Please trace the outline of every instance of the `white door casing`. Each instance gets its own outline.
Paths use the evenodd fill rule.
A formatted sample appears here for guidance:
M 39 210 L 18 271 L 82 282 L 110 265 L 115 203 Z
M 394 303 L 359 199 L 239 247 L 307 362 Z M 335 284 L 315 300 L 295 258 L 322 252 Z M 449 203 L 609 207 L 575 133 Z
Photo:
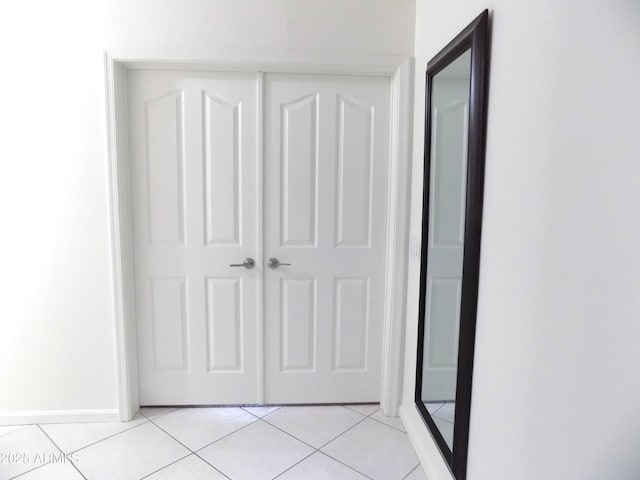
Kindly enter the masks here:
M 265 272 L 265 399 L 267 403 L 319 403 L 380 401 L 381 335 L 383 321 L 389 155 L 389 81 L 388 77 L 320 75 L 268 74 L 265 79 L 265 258 L 273 257 L 287 264 Z
M 128 73 L 130 148 L 132 182 L 135 273 L 141 404 L 153 405 L 254 403 L 258 401 L 257 337 L 259 268 L 249 269 L 228 266 L 254 256 L 258 250 L 256 201 L 257 183 L 257 94 L 254 74 L 140 70 L 133 70 Z
M 132 205 L 131 190 L 127 97 L 127 73 L 137 69 L 150 69 L 217 72 L 239 71 L 250 72 L 302 72 L 318 74 L 378 75 L 388 77 L 391 82 L 391 150 L 389 184 L 389 228 L 387 235 L 384 324 L 383 339 L 384 352 L 383 359 L 381 407 L 387 415 L 396 415 L 401 398 L 403 365 L 406 281 L 408 246 L 408 214 L 411 161 L 412 86 L 414 62 L 411 58 L 381 55 L 366 56 L 343 54 L 316 55 L 311 58 L 306 55 L 277 55 L 261 52 L 258 57 L 250 52 L 230 55 L 225 51 L 211 52 L 206 55 L 174 54 L 167 56 L 166 52 L 121 52 L 104 52 L 104 69 L 107 106 L 106 119 L 108 146 L 107 152 L 111 248 L 113 281 L 114 331 L 116 352 L 116 379 L 118 395 L 118 418 L 124 421 L 131 419 L 139 408 L 138 346 L 136 336 L 135 285 L 133 271 Z M 258 129 L 260 137 L 262 116 L 258 114 Z M 258 97 L 263 92 L 259 80 Z

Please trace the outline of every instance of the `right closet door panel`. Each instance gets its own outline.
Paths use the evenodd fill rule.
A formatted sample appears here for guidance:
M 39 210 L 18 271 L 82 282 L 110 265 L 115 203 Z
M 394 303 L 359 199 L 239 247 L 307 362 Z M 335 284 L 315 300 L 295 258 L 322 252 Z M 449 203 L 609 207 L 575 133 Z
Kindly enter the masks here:
M 388 77 L 337 75 L 267 74 L 265 78 L 264 135 L 264 259 L 276 259 L 264 272 L 265 304 L 265 403 L 315 403 L 380 401 L 381 335 L 384 304 L 389 148 L 390 83 Z

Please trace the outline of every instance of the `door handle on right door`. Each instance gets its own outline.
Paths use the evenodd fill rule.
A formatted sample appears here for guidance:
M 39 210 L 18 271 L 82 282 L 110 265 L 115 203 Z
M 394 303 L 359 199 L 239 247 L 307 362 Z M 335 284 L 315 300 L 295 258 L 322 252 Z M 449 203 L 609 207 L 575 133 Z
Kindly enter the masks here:
M 276 258 L 272 257 L 270 258 L 269 258 L 267 262 L 267 266 L 271 269 L 276 269 L 280 266 L 288 266 L 292 265 L 289 263 L 280 263 L 280 261 Z

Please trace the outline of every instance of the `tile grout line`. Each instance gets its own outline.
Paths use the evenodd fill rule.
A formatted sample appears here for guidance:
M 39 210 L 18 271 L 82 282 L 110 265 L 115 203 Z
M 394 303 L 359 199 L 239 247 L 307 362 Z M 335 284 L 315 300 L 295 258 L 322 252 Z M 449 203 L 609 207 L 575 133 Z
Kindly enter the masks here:
M 191 451 L 190 453 L 154 471 L 144 476 L 137 480 L 142 480 L 147 478 L 171 466 L 195 454 Z
M 432 415 L 434 414 L 446 405 L 446 403 L 442 403 L 441 405 L 432 412 L 427 412 Z M 428 405 L 428 402 L 427 403 Z
M 34 425 L 35 424 L 25 424 L 23 425 L 0 425 L 0 427 L 18 427 L 13 430 L 0 434 L 0 438 L 2 438 L 8 435 L 10 435 L 26 427 Z
M 48 462 L 43 464 L 26 471 L 19 474 L 13 477 L 9 477 L 8 476 L 9 480 L 13 480 L 26 475 L 46 466 L 50 464 L 52 462 Z
M 366 479 L 373 480 L 372 477 L 371 477 L 364 473 L 336 458 L 323 451 L 319 450 L 318 452 L 333 460 L 347 468 L 365 477 Z
M 406 434 L 406 430 L 400 430 L 400 429 L 372 417 L 366 417 L 378 423 L 386 426 L 393 429 L 393 430 L 398 431 L 402 433 Z M 393 418 L 397 418 L 395 417 L 390 417 Z
M 231 480 L 228 476 L 221 471 L 205 459 L 201 457 L 198 453 L 183 443 L 171 434 L 151 420 L 149 421 L 159 429 L 177 442 L 192 453 L 184 457 L 181 460 L 188 457 L 192 454 L 196 456 L 209 465 L 215 470 L 227 478 Z M 229 434 L 230 435 L 236 431 L 240 430 L 253 423 L 252 421 L 250 424 L 246 425 L 235 431 Z M 198 451 L 203 449 L 207 447 L 208 445 L 198 450 Z M 164 468 L 168 467 L 170 465 L 166 465 Z M 221 439 L 215 440 L 217 441 Z
M 376 412 L 373 412 L 368 416 L 364 416 L 361 420 L 349 428 L 326 443 L 320 447 L 317 451 L 326 456 L 348 468 L 362 475 L 368 479 L 373 480 L 369 476 L 353 467 L 334 457 L 323 451 L 322 449 L 329 445 L 331 443 L 347 433 L 371 417 L 369 416 L 372 415 Z
M 377 422 L 377 423 L 400 433 L 407 435 L 406 432 L 402 432 L 390 426 L 371 417 L 376 411 L 367 416 L 357 423 L 339 435 L 334 438 L 318 449 L 321 453 L 345 466 L 358 473 L 365 476 L 366 478 L 371 479 L 369 476 L 353 467 L 334 457 L 329 454 L 321 449 L 325 447 L 348 432 L 368 419 Z M 414 467 L 409 473 L 416 469 Z M 420 464 L 418 462 L 418 467 Z
M 452 422 L 447 419 L 446 419 L 434 414 L 431 415 L 439 419 L 452 425 L 455 423 L 453 422 Z
M 182 458 L 182 459 L 186 458 L 192 454 L 199 458 L 210 466 L 216 471 L 221 474 L 225 477 L 231 480 L 229 477 L 208 461 L 204 458 L 197 453 L 207 447 L 218 441 L 223 439 L 244 428 L 256 422 L 255 421 L 243 426 L 236 430 L 220 438 L 209 444 L 204 446 L 197 450 L 192 449 L 183 443 L 167 431 L 157 424 L 151 420 L 150 421 L 152 424 L 169 436 L 188 450 L 188 451 L 192 453 Z M 170 465 L 166 465 L 164 468 L 168 467 Z
M 146 420 L 138 425 L 132 426 L 126 429 L 111 435 L 79 448 L 68 453 L 70 454 L 77 453 L 85 449 L 112 438 L 124 433 L 140 427 L 151 422 L 143 416 Z
M 10 480 L 21 477 L 25 475 L 43 467 L 52 463 L 52 461 L 50 461 L 43 464 L 28 470 L 17 475 L 13 477 L 10 477 Z M 33 424 L 24 426 L 34 426 L 38 428 L 53 444 L 55 448 L 56 448 L 62 453 L 60 449 L 46 433 L 39 424 Z M 10 432 L 8 433 L 12 433 L 14 432 Z
M 261 417 L 258 418 L 261 419 L 261 420 L 265 418 L 273 415 L 278 412 L 287 408 L 283 406 L 273 411 L 266 414 Z
M 194 455 L 201 460 L 211 467 L 216 471 L 222 475 L 226 478 L 230 480 L 232 480 L 231 477 L 230 477 L 220 470 L 207 460 L 198 454 L 199 453 L 194 452 Z
M 358 414 L 363 415 L 363 418 L 350 427 L 323 444 L 319 447 L 316 447 L 299 438 L 276 425 L 269 422 L 265 418 L 277 412 L 275 411 L 270 413 L 259 419 L 271 426 L 290 436 L 299 441 L 312 448 L 316 450 L 320 450 L 333 441 L 367 419 L 369 417 L 362 414 L 358 412 L 353 411 L 349 409 L 351 411 Z M 343 404 L 341 407 L 346 408 Z M 376 412 L 373 412 L 371 415 Z
M 84 480 L 87 480 L 87 477 L 80 471 L 79 466 L 78 468 L 72 460 L 71 464 L 73 468 L 77 471 Z
M 242 407 L 240 407 L 242 410 L 249 414 L 253 416 L 258 420 L 262 418 L 257 415 L 251 412 L 246 410 Z M 254 423 L 253 421 L 252 423 Z
M 71 466 L 76 469 L 76 473 L 77 471 L 83 479 L 84 477 L 84 480 L 87 480 L 87 477 L 84 476 L 84 472 L 83 474 L 78 467 L 75 463 L 76 462 L 71 462 Z
M 377 412 L 381 408 L 378 408 L 372 412 L 368 414 L 365 414 L 357 411 L 353 409 L 349 408 L 349 406 L 344 405 L 340 405 L 344 408 L 352 412 L 358 413 L 358 414 L 368 418 Z
M 261 417 L 258 416 L 248 411 L 241 407 L 243 410 L 255 417 L 256 417 L 257 421 L 261 421 L 267 425 L 272 427 L 296 440 L 313 449 L 311 453 L 289 467 L 277 475 L 274 479 L 279 477 L 294 467 L 318 452 L 323 454 L 325 453 L 319 450 L 328 444 L 370 417 L 349 409 L 349 410 L 362 416 L 363 418 L 349 428 L 318 448 L 311 445 L 290 433 L 269 422 L 264 419 L 287 407 L 282 405 L 281 407 Z M 205 446 L 194 452 L 197 456 L 217 470 L 218 469 L 197 453 L 223 439 L 257 422 L 254 421 Z M 325 454 L 326 456 L 335 460 L 342 464 L 346 467 L 362 475 L 371 480 L 367 475 L 363 474 L 354 468 L 339 461 Z M 372 412 L 371 415 L 376 412 Z
M 319 451 L 315 450 L 314 451 L 307 455 L 303 458 L 275 476 L 272 480 L 274 480 L 280 477 L 292 469 L 318 452 Z
M 371 419 L 377 422 L 387 426 L 401 432 L 406 434 L 407 433 L 405 429 L 401 430 L 388 424 L 377 419 L 372 416 L 383 409 L 379 408 L 378 409 L 371 413 L 366 416 L 366 417 Z M 400 418 L 398 417 L 390 417 L 393 418 Z M 404 423 L 403 425 L 402 423 L 403 427 L 404 429 Z M 442 408 L 443 404 L 440 408 Z M 359 413 L 361 412 L 357 412 L 355 413 Z M 438 408 L 436 411 L 439 410 Z M 349 407 L 344 407 L 347 408 Z M 351 410 L 354 411 L 356 410 Z
M 351 411 L 362 416 L 362 418 L 356 423 L 324 444 L 318 448 L 315 447 L 302 440 L 290 433 L 283 430 L 277 426 L 270 423 L 263 418 L 259 418 L 268 425 L 273 427 L 310 447 L 314 449 L 314 452 L 305 458 L 305 459 L 318 452 L 326 456 L 348 468 L 362 475 L 368 479 L 373 480 L 369 476 L 349 465 L 335 458 L 320 449 L 325 447 L 360 424 L 362 423 L 379 410 L 379 409 L 367 415 L 363 415 L 362 413 L 349 409 Z M 291 468 L 304 460 L 304 459 L 289 467 Z M 272 414 L 277 412 L 273 412 L 265 416 L 265 418 Z M 348 408 L 343 405 L 340 405 L 344 408 Z M 277 476 L 283 475 L 283 472 Z
M 356 426 L 365 421 L 368 417 L 363 415 L 363 418 L 343 432 L 333 438 L 320 447 L 315 447 L 300 439 L 291 433 L 285 431 L 261 418 L 266 424 L 271 426 L 307 445 L 308 445 L 315 450 L 274 477 L 274 480 L 280 477 L 296 466 L 300 464 L 317 453 L 323 454 L 325 453 L 319 450 L 330 443 Z M 344 466 L 358 473 L 358 471 L 347 465 Z M 362 413 L 349 409 L 349 411 L 362 415 Z M 278 411 L 277 410 L 264 416 L 266 417 Z M 346 408 L 343 404 L 339 406 Z M 373 411 L 372 413 L 369 415 L 373 415 Z
M 320 450 L 337 439 L 365 421 L 369 417 L 364 417 L 356 423 L 350 427 L 339 434 L 332 438 L 328 441 L 318 448 L 318 450 Z
M 259 419 L 267 425 L 272 427 L 287 435 L 296 440 L 311 448 L 315 451 L 317 448 L 310 444 L 305 441 L 298 438 L 292 434 L 284 430 L 277 426 L 270 423 L 263 419 Z
M 332 457 L 321 450 L 323 448 L 361 423 L 370 417 L 362 415 L 364 416 L 358 422 L 347 429 L 318 448 L 317 448 L 300 439 L 292 434 L 283 430 L 277 426 L 270 423 L 263 419 L 260 419 L 268 425 L 273 427 L 297 440 L 306 445 L 314 449 L 312 453 L 300 461 L 290 467 L 291 468 L 317 452 L 321 453 L 334 460 L 346 467 L 362 475 L 371 480 L 371 477 L 370 477 L 351 466 L 339 460 Z M 283 472 L 277 476 L 281 476 L 284 472 Z M 359 412 L 354 412 L 361 415 Z
M 141 407 L 138 411 L 139 414 L 146 418 L 150 421 L 163 417 L 172 413 L 179 409 L 180 408 L 174 408 L 169 411 L 156 416 L 152 418 L 146 415 L 142 412 L 142 408 L 164 408 L 162 407 Z
M 238 407 L 240 408 L 247 413 L 248 413 L 253 416 L 257 419 L 260 420 L 273 414 L 281 410 L 286 407 L 278 407 L 277 409 L 262 416 L 257 415 L 247 410 L 243 407 Z
M 363 417 L 359 421 L 318 448 L 311 445 L 290 433 L 277 426 L 272 424 L 264 419 L 265 418 L 276 412 L 272 412 L 264 417 L 259 419 L 268 425 L 297 440 L 315 450 L 314 451 L 279 474 L 274 479 L 279 477 L 291 469 L 316 453 L 321 453 L 334 460 L 346 467 L 364 476 L 368 479 L 373 480 L 369 476 L 342 462 L 321 451 L 324 447 L 360 424 L 370 417 L 349 409 L 349 410 L 362 416 Z M 340 405 L 345 409 L 344 405 Z M 376 412 L 372 412 L 371 415 Z
M 420 461 L 409 473 L 402 478 L 402 480 L 405 480 L 414 472 L 421 466 Z
M 151 475 L 195 453 L 194 452 L 165 431 L 145 415 L 139 412 L 142 417 L 146 419 L 146 421 L 109 436 L 90 444 L 69 453 L 71 455 L 78 452 L 124 433 L 143 426 L 144 425 L 151 424 L 157 427 L 186 448 L 190 453 L 151 473 L 141 478 L 146 478 Z M 87 480 L 80 470 L 74 465 L 73 465 L 85 480 Z M 159 418 L 172 412 L 168 412 L 155 418 Z
M 48 463 L 43 464 L 36 467 L 32 469 L 25 472 L 19 474 L 13 477 L 8 477 L 9 480 L 13 480 L 24 476 L 37 470 L 44 467 L 45 466 L 50 464 L 52 462 L 48 462 Z
M 260 420 L 261 419 L 257 419 L 227 434 L 201 447 L 194 451 L 199 456 L 198 452 L 199 452 L 208 447 L 226 438 L 243 429 L 244 429 Z
M 28 470 L 12 477 L 9 477 L 9 480 L 14 480 L 12 479 L 18 478 L 45 466 L 51 463 L 50 461 L 43 464 Z M 22 427 L 26 427 L 33 426 L 37 427 L 54 445 L 59 450 L 60 450 L 55 443 L 48 436 L 40 426 L 39 424 L 30 424 L 28 425 L 22 425 Z M 5 436 L 11 434 L 21 429 L 16 429 L 1 436 Z
M 177 442 L 182 446 L 192 453 L 195 453 L 195 451 L 176 438 L 176 437 L 154 422 L 150 420 L 150 423 L 156 427 L 170 437 Z
M 68 455 L 64 452 L 62 450 L 58 445 L 42 427 L 40 424 L 37 424 L 38 427 L 42 432 L 64 456 L 66 462 L 67 456 Z M 71 461 L 71 465 L 78 473 L 84 480 L 87 480 L 86 477 L 79 469 L 75 464 L 75 462 Z
M 282 472 L 277 475 L 274 479 L 279 477 L 291 469 L 316 453 L 320 453 L 334 460 L 353 471 L 362 475 L 366 478 L 372 480 L 369 476 L 319 450 L 349 431 L 364 421 L 376 412 L 367 415 L 348 409 L 352 412 L 362 416 L 362 418 L 356 423 L 318 448 L 308 443 L 264 419 L 287 407 L 283 406 L 276 410 L 260 417 L 248 411 L 245 411 L 255 417 L 257 421 L 261 421 L 265 424 L 272 427 L 314 450 L 311 453 L 292 465 Z M 200 456 L 198 452 L 247 427 L 256 423 L 255 421 L 230 433 L 199 449 L 194 453 L 205 462 L 214 468 L 219 471 L 216 467 Z M 341 407 L 346 408 L 343 404 Z
M 365 414 L 356 410 L 353 409 L 346 405 L 342 405 L 342 407 L 347 409 L 351 411 L 359 414 L 367 418 L 371 417 L 373 415 L 379 410 L 381 409 L 378 404 L 378 408 L 372 412 L 368 414 Z

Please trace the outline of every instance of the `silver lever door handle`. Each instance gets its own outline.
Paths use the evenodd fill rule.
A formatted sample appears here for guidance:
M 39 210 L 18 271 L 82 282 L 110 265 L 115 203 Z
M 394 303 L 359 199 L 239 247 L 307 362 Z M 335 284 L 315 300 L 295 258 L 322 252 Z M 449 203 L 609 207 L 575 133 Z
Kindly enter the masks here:
M 289 266 L 292 264 L 288 263 L 280 263 L 278 259 L 273 257 L 269 258 L 267 262 L 267 266 L 271 269 L 276 269 L 280 266 Z
M 233 267 L 243 267 L 248 269 L 252 269 L 255 265 L 255 261 L 251 258 L 248 257 L 244 259 L 243 263 L 239 264 L 231 264 L 228 266 Z

